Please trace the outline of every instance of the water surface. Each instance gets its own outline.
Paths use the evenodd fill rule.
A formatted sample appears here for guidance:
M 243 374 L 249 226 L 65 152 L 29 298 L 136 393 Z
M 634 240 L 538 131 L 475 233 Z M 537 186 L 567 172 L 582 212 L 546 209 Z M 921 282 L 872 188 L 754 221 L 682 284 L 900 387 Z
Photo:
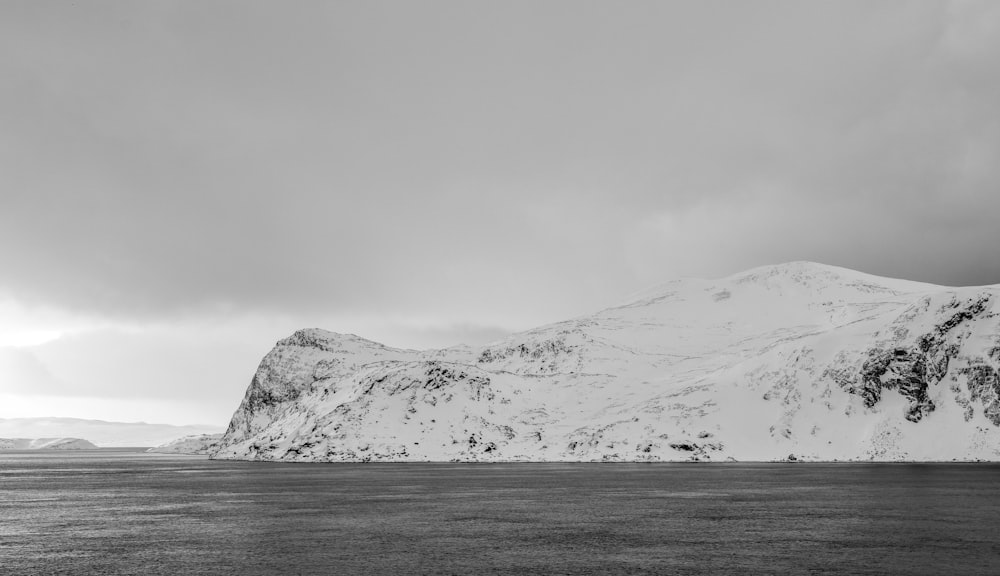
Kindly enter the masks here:
M 997 574 L 1000 558 L 1000 464 L 282 464 L 209 461 L 205 458 L 103 450 L 68 453 L 0 453 L 0 574 L 52 574 L 245 575 L 406 574 Z

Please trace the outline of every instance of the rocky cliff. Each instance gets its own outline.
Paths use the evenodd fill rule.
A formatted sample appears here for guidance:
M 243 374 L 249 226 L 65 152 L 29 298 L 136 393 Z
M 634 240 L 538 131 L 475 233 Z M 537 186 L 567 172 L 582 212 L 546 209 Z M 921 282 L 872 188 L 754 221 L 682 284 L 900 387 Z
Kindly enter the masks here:
M 395 349 L 357 337 L 313 329 L 300 331 L 281 341 L 263 360 L 213 457 L 231 459 L 306 461 L 458 460 L 467 461 L 891 460 L 1000 460 L 1000 317 L 996 311 L 1000 286 L 953 288 L 882 278 L 824 265 L 801 262 L 760 268 L 719 280 L 680 280 L 658 287 L 626 303 L 590 315 L 516 334 L 485 347 L 421 351 Z

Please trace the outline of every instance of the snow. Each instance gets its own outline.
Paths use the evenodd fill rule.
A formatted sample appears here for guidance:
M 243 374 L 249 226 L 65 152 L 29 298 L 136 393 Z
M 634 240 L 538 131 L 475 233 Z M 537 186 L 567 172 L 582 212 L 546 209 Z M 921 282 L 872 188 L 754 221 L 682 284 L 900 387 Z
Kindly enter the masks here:
M 1000 460 L 1000 429 L 987 412 L 1000 409 L 1000 321 L 995 310 L 999 286 L 951 288 L 874 276 L 821 264 L 796 262 L 759 268 L 717 280 L 682 279 L 639 294 L 626 303 L 588 315 L 515 334 L 484 347 L 421 351 L 393 349 L 355 336 L 309 328 L 281 341 L 264 359 L 214 458 L 305 461 L 509 461 L 780 460 L 792 455 L 801 460 Z M 882 377 L 881 399 L 869 407 L 864 401 L 865 369 L 881 351 L 910 350 L 923 368 L 944 357 L 947 367 L 940 379 L 920 372 L 933 409 L 916 422 L 906 419 L 912 403 L 889 378 L 906 379 L 893 368 Z M 975 399 L 968 382 L 969 366 L 985 366 L 982 373 L 992 377 Z M 920 352 L 920 338 L 933 335 L 936 348 Z

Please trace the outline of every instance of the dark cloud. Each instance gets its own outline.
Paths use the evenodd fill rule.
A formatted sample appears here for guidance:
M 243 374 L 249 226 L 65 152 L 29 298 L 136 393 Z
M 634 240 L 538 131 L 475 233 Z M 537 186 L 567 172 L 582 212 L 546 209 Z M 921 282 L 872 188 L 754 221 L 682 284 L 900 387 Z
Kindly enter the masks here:
M 989 2 L 637 4 L 569 3 L 477 5 L 459 3 L 286 5 L 88 3 L 79 7 L 17 2 L 0 8 L 0 72 L 7 79 L 0 103 L 0 290 L 17 298 L 124 318 L 149 318 L 234 310 L 329 315 L 345 312 L 426 317 L 498 323 L 515 309 L 542 321 L 588 311 L 648 283 L 675 276 L 725 274 L 766 262 L 807 259 L 945 284 L 1000 283 L 1000 264 L 992 253 L 999 240 L 1000 140 L 997 11 Z

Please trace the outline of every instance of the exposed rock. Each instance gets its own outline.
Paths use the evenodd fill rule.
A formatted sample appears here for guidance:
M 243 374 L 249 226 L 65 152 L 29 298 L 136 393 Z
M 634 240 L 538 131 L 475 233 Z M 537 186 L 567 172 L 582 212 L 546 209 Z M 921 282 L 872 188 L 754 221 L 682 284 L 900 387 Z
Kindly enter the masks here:
M 994 426 L 1000 426 L 1000 376 L 997 369 L 980 361 L 964 368 L 959 371 L 966 376 L 967 387 L 972 401 L 979 401 L 984 408 L 984 415 Z
M 851 390 L 863 396 L 866 407 L 872 408 L 881 398 L 883 390 L 896 390 L 911 401 L 906 414 L 906 419 L 916 422 L 934 410 L 935 406 L 928 396 L 928 387 L 940 380 L 928 380 L 926 365 L 926 356 L 924 352 L 897 348 L 891 351 L 879 350 L 870 350 L 869 359 L 862 367 L 862 387 Z
M 555 338 L 534 342 L 522 342 L 517 344 L 485 348 L 479 355 L 476 361 L 478 365 L 486 365 L 494 369 L 500 368 L 507 369 L 523 374 L 550 374 L 562 371 L 569 371 L 575 360 L 573 356 L 574 348 L 566 343 L 567 333 Z
M 870 349 L 861 370 L 861 385 L 853 385 L 850 377 L 844 378 L 842 374 L 839 381 L 848 391 L 862 396 L 866 407 L 872 408 L 882 399 L 882 390 L 896 390 L 911 401 L 905 416 L 909 421 L 918 422 L 936 408 L 929 396 L 930 388 L 938 384 L 947 374 L 950 361 L 959 356 L 962 334 L 953 334 L 962 324 L 987 315 L 991 294 L 984 294 L 970 300 L 963 306 L 955 299 L 940 310 L 945 313 L 946 319 L 936 324 L 932 330 L 919 336 L 912 346 L 896 347 L 888 350 L 879 348 Z M 959 373 L 973 374 L 969 385 L 973 401 L 982 398 L 985 407 L 991 402 L 993 397 L 985 390 L 992 385 L 987 372 L 983 373 L 980 369 L 993 370 L 988 366 L 959 368 Z M 895 333 L 904 337 L 910 331 L 900 331 Z M 972 384 L 972 378 L 977 378 L 976 383 Z

